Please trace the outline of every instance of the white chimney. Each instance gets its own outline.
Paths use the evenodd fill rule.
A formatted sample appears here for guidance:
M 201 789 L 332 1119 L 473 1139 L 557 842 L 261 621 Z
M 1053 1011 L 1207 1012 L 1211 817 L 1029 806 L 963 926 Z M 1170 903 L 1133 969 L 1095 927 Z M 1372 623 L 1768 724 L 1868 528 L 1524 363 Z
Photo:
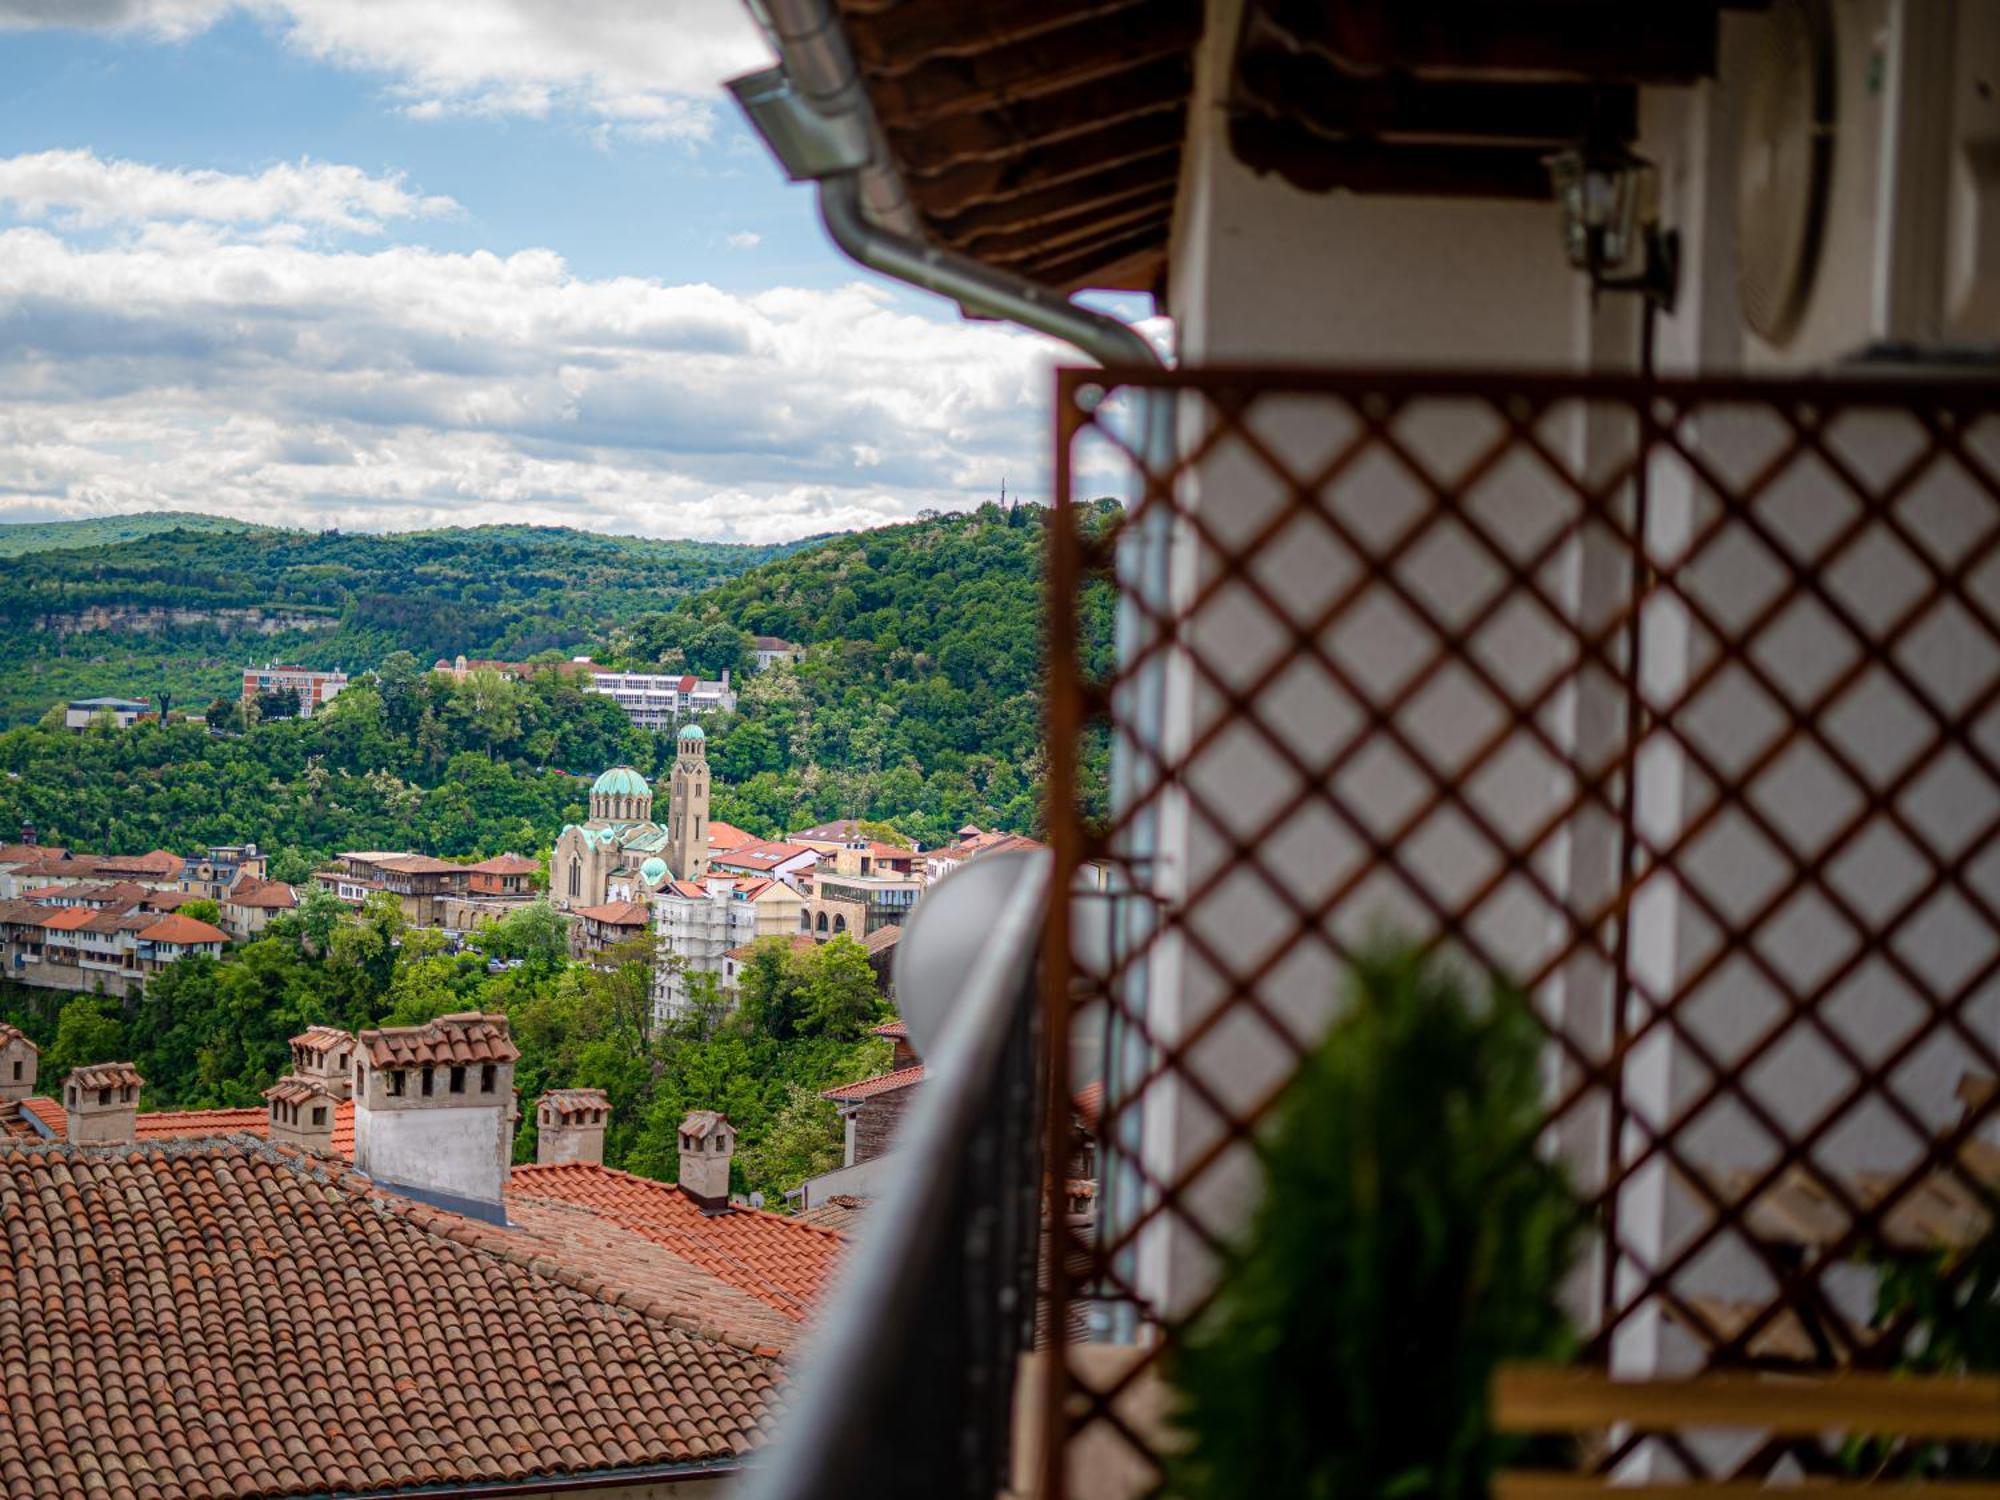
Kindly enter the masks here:
M 489 1222 L 504 1223 L 503 1194 L 510 1168 L 515 1107 L 512 1071 L 518 1056 L 505 1015 L 467 1012 L 444 1016 L 424 1025 L 363 1031 L 357 1035 L 353 1074 L 355 1166 L 380 1184 Z

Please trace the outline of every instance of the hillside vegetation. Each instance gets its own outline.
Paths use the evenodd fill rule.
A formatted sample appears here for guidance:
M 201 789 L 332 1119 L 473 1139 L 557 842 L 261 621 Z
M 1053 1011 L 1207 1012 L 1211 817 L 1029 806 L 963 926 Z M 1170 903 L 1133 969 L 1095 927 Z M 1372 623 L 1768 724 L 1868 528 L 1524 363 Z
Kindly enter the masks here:
M 0 559 L 45 550 L 98 548 L 174 531 L 227 535 L 265 529 L 232 518 L 185 511 L 170 510 L 118 516 L 54 522 L 0 524 Z
M 1029 832 L 1039 827 L 1042 768 L 1040 678 L 1042 511 L 989 507 L 806 545 L 680 599 L 664 583 L 648 596 L 635 579 L 647 568 L 684 577 L 752 551 L 529 531 L 438 533 L 415 538 L 406 571 L 376 581 L 416 585 L 414 610 L 515 612 L 514 653 L 538 639 L 525 621 L 567 619 L 600 660 L 636 667 L 744 667 L 751 633 L 782 634 L 805 645 L 804 662 L 744 679 L 738 714 L 707 720 L 717 816 L 765 835 L 844 815 L 888 821 L 930 845 L 968 821 Z M 447 857 L 542 850 L 582 811 L 587 780 L 606 765 L 627 760 L 657 780 L 672 760 L 672 738 L 631 729 L 613 704 L 554 672 L 516 684 L 482 673 L 459 685 L 425 670 L 446 647 L 396 651 L 345 664 L 379 668 L 311 721 L 276 720 L 217 735 L 179 724 L 72 733 L 22 725 L 0 736 L 0 831 L 32 820 L 50 841 L 119 852 L 253 839 L 280 854 L 274 873 L 294 880 L 327 854 L 354 847 L 412 847 Z M 1097 599 L 1090 624 L 1096 650 L 1109 643 L 1109 601 Z M 346 580 L 351 597 L 386 595 L 359 574 Z M 527 558 L 539 556 L 547 577 L 531 583 Z M 478 576 L 474 559 L 515 561 Z M 18 697 L 17 671 L 6 670 L 0 688 Z
M 491 527 L 375 535 L 281 531 L 224 525 L 178 528 L 119 543 L 23 552 L 0 562 L 0 725 L 33 721 L 61 699 L 105 694 L 189 702 L 235 691 L 244 664 L 271 659 L 360 671 L 403 649 L 425 662 L 459 653 L 517 659 L 542 651 L 586 647 L 615 625 L 790 551 L 795 544 L 762 547 L 607 536 L 561 528 Z M 268 634 L 242 614 L 250 610 L 278 613 L 297 626 Z M 130 617 L 153 611 L 144 630 Z M 81 527 L 150 519 L 131 517 Z

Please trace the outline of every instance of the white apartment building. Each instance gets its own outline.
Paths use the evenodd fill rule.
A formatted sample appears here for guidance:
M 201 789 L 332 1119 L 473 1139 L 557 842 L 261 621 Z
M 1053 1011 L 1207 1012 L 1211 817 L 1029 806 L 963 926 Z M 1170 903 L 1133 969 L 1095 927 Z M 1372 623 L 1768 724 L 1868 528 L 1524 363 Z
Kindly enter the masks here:
M 668 881 L 653 897 L 654 928 L 663 961 L 655 967 L 654 1019 L 664 1022 L 685 1012 L 688 1002 L 686 974 L 711 972 L 721 981 L 726 975 L 725 954 L 767 936 L 789 936 L 798 931 L 805 902 L 800 893 L 780 880 L 769 878 L 736 879 L 712 876 L 706 882 Z M 668 956 L 681 960 L 678 964 L 665 961 Z
M 588 669 L 591 681 L 586 691 L 611 697 L 636 727 L 656 732 L 673 728 L 684 719 L 735 710 L 737 697 L 730 684 L 730 673 L 725 669 L 718 681 L 702 680 L 691 674 L 655 674 L 613 671 L 596 667 L 587 657 L 574 658 L 574 665 Z

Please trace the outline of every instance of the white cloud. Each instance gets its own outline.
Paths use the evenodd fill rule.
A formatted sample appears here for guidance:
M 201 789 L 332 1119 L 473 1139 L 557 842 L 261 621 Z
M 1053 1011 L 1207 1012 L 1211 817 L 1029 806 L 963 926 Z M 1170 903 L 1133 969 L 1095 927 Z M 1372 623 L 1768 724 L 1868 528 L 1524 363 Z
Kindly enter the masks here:
M 761 243 L 762 237 L 757 231 L 735 231 L 726 235 L 725 242 L 730 248 L 741 250 L 753 249 Z
M 339 65 L 389 76 L 412 117 L 435 118 L 457 114 L 545 116 L 559 109 L 607 122 L 620 133 L 648 139 L 700 138 L 712 128 L 711 99 L 724 78 L 767 61 L 768 50 L 740 0 L 335 0 L 0 0 L 0 29 L 31 27 L 104 28 L 180 40 L 239 10 L 264 18 L 299 52 Z
M 751 296 L 632 278 L 580 279 L 552 252 L 446 254 L 410 247 L 339 253 L 276 237 L 246 242 L 194 225 L 153 226 L 115 245 L 76 244 L 38 225 L 0 231 L 0 314 L 11 334 L 0 348 L 0 515 L 50 516 L 172 506 L 217 510 L 257 520 L 363 528 L 528 519 L 642 533 L 765 540 L 891 520 L 988 498 L 1004 472 L 1011 490 L 1034 494 L 1046 465 L 1046 401 L 1055 346 L 1005 327 L 914 315 L 879 288 L 778 289 Z
M 280 224 L 367 233 L 379 232 L 387 219 L 454 213 L 458 206 L 450 197 L 417 195 L 406 187 L 401 173 L 374 177 L 354 166 L 307 161 L 275 165 L 253 176 L 209 170 L 172 170 L 124 160 L 103 161 L 89 150 L 52 150 L 0 159 L 0 204 L 28 219 L 56 216 L 66 224 L 82 227 L 179 220 L 238 226 Z

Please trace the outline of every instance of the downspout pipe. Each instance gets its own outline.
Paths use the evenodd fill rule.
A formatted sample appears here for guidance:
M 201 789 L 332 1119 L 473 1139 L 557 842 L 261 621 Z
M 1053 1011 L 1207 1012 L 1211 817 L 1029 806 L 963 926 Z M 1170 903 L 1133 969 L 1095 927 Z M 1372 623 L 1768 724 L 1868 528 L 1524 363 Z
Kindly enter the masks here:
M 897 280 L 952 299 L 971 315 L 1007 321 L 1065 342 L 1096 364 L 1160 367 L 1163 362 L 1149 341 L 1117 318 L 1078 305 L 1057 290 L 930 242 L 895 169 L 836 14 L 827 0 L 746 0 L 782 60 L 779 66 L 733 80 L 727 86 L 791 179 L 815 183 L 821 220 L 837 246 L 855 262 Z M 1116 893 L 1108 937 L 1115 972 L 1121 973 L 1121 1007 L 1142 1024 L 1122 1024 L 1116 1008 L 1108 1019 L 1104 1057 L 1107 1114 L 1120 1103 L 1150 1066 L 1143 1022 L 1148 1007 L 1149 947 L 1155 910 L 1149 890 L 1159 880 L 1155 767 L 1164 756 L 1166 654 L 1154 652 L 1124 690 L 1118 713 L 1137 749 L 1119 739 L 1112 746 L 1112 807 L 1141 809 L 1127 826 L 1121 852 L 1133 879 Z M 1116 627 L 1119 660 L 1131 661 L 1146 649 L 1169 610 L 1172 518 L 1169 506 L 1146 506 L 1118 562 L 1122 597 Z M 1107 1235 L 1139 1214 L 1144 1204 L 1139 1111 L 1127 1109 L 1107 1145 L 1101 1211 Z M 1142 399 L 1140 451 L 1151 475 L 1166 476 L 1176 456 L 1173 396 L 1162 389 Z M 1095 1334 L 1126 1343 L 1136 1335 L 1136 1319 L 1129 1304 L 1120 1302 Z M 1122 1279 L 1134 1284 L 1129 1263 Z

